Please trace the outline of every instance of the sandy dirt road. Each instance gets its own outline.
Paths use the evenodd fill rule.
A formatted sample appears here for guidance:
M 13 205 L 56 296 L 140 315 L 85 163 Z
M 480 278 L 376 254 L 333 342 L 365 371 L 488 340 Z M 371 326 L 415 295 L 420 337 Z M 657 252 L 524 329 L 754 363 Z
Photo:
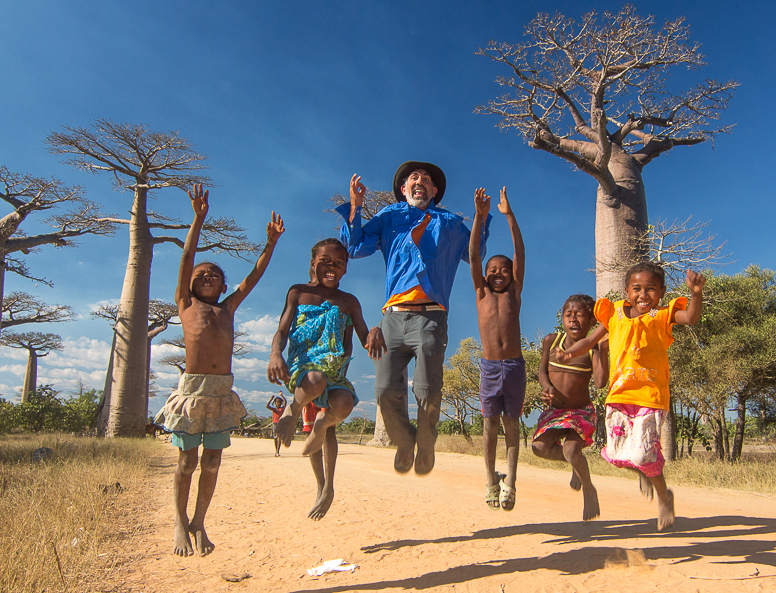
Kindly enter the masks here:
M 528 592 L 667 591 L 671 593 L 776 591 L 776 499 L 737 491 L 675 487 L 677 522 L 668 533 L 656 532 L 657 502 L 647 502 L 639 493 L 636 480 L 595 476 L 602 514 L 598 521 L 582 522 L 582 496 L 568 487 L 570 472 L 520 467 L 515 511 L 491 511 L 484 502 L 484 468 L 480 457 L 440 453 L 433 473 L 424 478 L 397 475 L 392 468 L 393 450 L 341 444 L 336 483 L 336 499 L 326 518 L 316 523 L 306 518 L 316 493 L 308 459 L 300 456 L 301 442 L 295 442 L 276 459 L 271 439 L 233 439 L 233 446 L 224 451 L 220 477 L 206 526 L 216 551 L 206 557 L 179 558 L 171 554 L 173 536 L 172 475 L 176 454 L 172 449 L 149 494 L 158 501 L 142 543 L 145 558 L 134 566 L 124 586 L 131 591 L 188 592 L 220 591 L 330 593 L 368 591 Z M 310 577 L 305 571 L 335 557 L 358 565 L 356 572 Z M 223 576 L 251 574 L 241 582 L 228 582 Z

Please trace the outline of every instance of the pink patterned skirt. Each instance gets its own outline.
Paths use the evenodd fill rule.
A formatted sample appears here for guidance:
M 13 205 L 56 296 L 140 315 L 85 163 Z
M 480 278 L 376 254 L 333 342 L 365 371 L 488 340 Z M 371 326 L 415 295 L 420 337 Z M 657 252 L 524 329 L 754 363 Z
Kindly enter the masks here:
M 546 431 L 554 429 L 563 430 L 569 429 L 575 431 L 583 440 L 586 446 L 590 446 L 593 442 L 592 437 L 596 427 L 596 415 L 595 408 L 592 403 L 583 408 L 575 409 L 559 409 L 551 407 L 544 410 L 538 420 L 536 433 L 532 439 L 535 440 Z
M 616 466 L 637 469 L 649 477 L 661 474 L 664 466 L 664 460 L 660 443 L 660 432 L 667 411 L 628 404 L 606 404 L 607 445 L 601 452 L 603 459 Z

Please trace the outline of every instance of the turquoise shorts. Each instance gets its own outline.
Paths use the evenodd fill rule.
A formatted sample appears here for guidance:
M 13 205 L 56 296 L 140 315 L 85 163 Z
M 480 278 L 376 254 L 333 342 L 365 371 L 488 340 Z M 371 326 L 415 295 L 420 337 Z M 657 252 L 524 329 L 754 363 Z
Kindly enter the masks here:
M 202 443 L 204 449 L 212 449 L 216 450 L 226 448 L 230 446 L 230 432 L 228 431 L 213 433 L 199 433 L 193 434 L 177 433 L 173 433 L 172 442 L 173 446 L 177 447 L 183 451 L 187 451 L 196 448 Z

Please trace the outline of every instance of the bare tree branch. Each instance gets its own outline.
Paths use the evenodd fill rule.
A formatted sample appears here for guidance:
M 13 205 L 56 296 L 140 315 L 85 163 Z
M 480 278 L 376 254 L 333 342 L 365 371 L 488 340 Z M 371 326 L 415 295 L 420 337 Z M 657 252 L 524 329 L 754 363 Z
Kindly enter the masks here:
M 71 307 L 63 305 L 49 305 L 44 303 L 27 293 L 16 291 L 4 296 L 2 300 L 2 327 L 6 328 L 29 323 L 56 323 L 69 321 L 73 320 L 73 311 Z

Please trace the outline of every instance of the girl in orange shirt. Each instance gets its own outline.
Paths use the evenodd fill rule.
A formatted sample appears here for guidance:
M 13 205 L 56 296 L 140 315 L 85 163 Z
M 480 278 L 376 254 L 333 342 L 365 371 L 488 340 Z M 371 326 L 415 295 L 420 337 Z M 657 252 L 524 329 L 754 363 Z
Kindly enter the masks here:
M 666 290 L 664 270 L 656 264 L 646 261 L 630 268 L 626 275 L 626 299 L 613 303 L 606 299 L 598 299 L 593 312 L 601 324 L 593 333 L 564 352 L 558 351 L 558 361 L 566 361 L 587 352 L 608 333 L 610 356 L 610 387 L 606 402 L 607 444 L 601 455 L 614 465 L 635 470 L 639 473 L 641 490 L 649 500 L 656 490 L 659 504 L 658 531 L 663 530 L 675 522 L 673 492 L 667 488 L 663 474 L 664 461 L 660 445 L 660 430 L 670 403 L 667 349 L 673 341 L 672 324 L 693 325 L 700 319 L 702 308 L 702 293 L 706 280 L 702 274 L 687 270 L 686 281 L 692 297 L 688 308 L 686 297 L 673 298 L 667 307 L 659 307 Z

